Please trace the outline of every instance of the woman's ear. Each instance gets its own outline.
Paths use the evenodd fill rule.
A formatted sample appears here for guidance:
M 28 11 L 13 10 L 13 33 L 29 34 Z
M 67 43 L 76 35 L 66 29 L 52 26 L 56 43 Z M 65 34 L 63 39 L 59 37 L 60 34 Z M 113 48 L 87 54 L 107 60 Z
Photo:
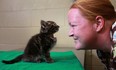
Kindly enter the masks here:
M 98 32 L 102 31 L 103 27 L 104 29 L 105 23 L 105 19 L 101 16 L 96 16 L 95 20 L 97 21 L 95 22 L 94 26 L 96 30 L 96 32 Z

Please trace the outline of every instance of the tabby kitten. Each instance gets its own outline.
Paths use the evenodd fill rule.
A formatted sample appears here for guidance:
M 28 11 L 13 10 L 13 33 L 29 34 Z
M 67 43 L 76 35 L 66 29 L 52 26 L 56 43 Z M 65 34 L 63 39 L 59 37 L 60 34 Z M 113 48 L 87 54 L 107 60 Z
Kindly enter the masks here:
M 40 33 L 33 36 L 32 37 L 28 42 L 28 43 L 24 51 L 24 53 L 9 61 L 3 60 L 2 62 L 6 64 L 11 64 L 21 61 L 21 60 L 27 62 L 35 62 L 39 63 L 43 61 L 48 62 L 46 63 L 50 63 L 54 62 L 52 58 L 50 56 L 50 51 L 53 46 L 54 48 L 54 44 L 55 45 L 57 40 L 55 36 L 54 38 L 54 33 L 56 33 L 59 29 L 59 27 L 55 22 L 51 21 L 45 21 L 41 20 L 41 26 Z

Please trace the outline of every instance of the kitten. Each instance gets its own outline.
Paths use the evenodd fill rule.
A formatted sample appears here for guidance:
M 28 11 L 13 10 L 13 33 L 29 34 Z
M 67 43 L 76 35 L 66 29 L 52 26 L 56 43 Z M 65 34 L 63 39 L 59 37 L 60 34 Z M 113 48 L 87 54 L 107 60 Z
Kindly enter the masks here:
M 51 21 L 45 21 L 41 20 L 41 26 L 40 33 L 33 36 L 32 37 L 28 42 L 28 43 L 24 51 L 24 53 L 9 61 L 3 60 L 2 62 L 6 64 L 11 64 L 21 61 L 21 60 L 27 62 L 35 62 L 39 63 L 43 61 L 47 61 L 45 62 L 50 63 L 54 62 L 52 58 L 50 56 L 50 51 L 54 45 L 55 45 L 57 40 L 55 36 L 54 38 L 54 33 L 56 33 L 59 29 L 59 27 L 55 22 Z

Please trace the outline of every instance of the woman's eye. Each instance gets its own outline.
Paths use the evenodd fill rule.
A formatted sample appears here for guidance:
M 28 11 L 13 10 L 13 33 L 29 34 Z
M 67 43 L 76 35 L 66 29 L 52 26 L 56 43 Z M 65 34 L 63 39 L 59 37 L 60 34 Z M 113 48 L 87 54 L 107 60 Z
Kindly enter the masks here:
M 75 23 L 70 23 L 68 24 L 72 27 L 76 27 L 78 25 Z
M 75 27 L 77 25 L 71 25 L 71 27 Z

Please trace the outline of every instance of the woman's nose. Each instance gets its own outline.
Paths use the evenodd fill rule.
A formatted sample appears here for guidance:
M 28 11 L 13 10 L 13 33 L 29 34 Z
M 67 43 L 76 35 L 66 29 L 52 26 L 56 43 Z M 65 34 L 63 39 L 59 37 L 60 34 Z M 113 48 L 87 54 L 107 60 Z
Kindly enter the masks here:
M 69 37 L 72 37 L 74 35 L 73 30 L 74 29 L 70 28 L 69 33 Z

